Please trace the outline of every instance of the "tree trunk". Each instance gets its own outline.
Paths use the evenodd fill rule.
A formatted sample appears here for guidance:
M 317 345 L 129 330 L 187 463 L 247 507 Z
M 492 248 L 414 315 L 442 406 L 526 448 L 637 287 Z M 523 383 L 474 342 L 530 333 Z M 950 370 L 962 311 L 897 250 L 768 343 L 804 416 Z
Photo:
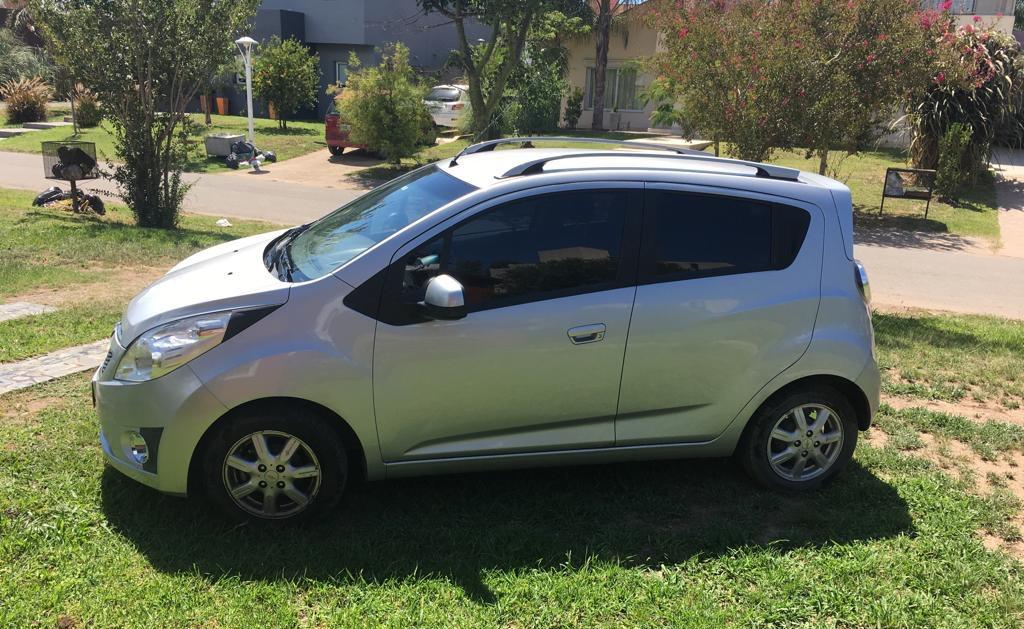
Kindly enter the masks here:
M 596 26 L 597 38 L 595 60 L 595 69 L 593 83 L 593 105 L 592 130 L 604 130 L 604 117 L 607 68 L 611 21 L 611 0 L 600 0 Z
M 717 157 L 721 156 L 720 155 L 720 142 L 717 136 L 714 140 L 714 155 Z
M 207 91 L 204 95 L 205 98 L 203 110 L 204 108 L 205 126 L 212 126 L 212 117 L 213 99 L 213 95 L 211 91 Z
M 75 104 L 76 97 L 74 90 L 72 90 L 69 100 L 70 100 L 71 113 L 73 126 L 73 135 L 77 136 L 79 132 L 78 120 L 77 120 Z
M 826 149 L 819 149 L 818 153 L 820 161 L 819 162 L 819 175 L 826 175 L 828 166 L 828 161 L 829 151 L 826 147 Z

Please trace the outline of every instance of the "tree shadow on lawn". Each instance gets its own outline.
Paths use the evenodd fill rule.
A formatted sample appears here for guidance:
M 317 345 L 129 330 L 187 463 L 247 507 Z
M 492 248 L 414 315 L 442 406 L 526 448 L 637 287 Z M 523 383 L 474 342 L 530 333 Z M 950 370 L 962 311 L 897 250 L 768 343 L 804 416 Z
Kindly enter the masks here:
M 221 231 L 188 228 L 166 229 L 154 227 L 140 227 L 133 224 L 110 221 L 90 214 L 76 214 L 69 212 L 62 212 L 45 208 L 34 208 L 26 212 L 16 223 L 27 225 L 35 221 L 51 221 L 62 224 L 47 227 L 63 237 L 86 241 L 94 238 L 98 243 L 105 239 L 126 242 L 152 241 L 167 244 L 207 247 L 240 238 L 244 235 Z M 275 227 L 269 224 L 267 231 L 272 231 Z M 203 238 L 210 239 L 211 242 L 203 242 Z
M 914 248 L 938 251 L 962 251 L 978 247 L 978 240 L 949 233 L 947 224 L 930 218 L 926 220 L 923 216 L 914 216 L 887 214 L 879 215 L 877 211 L 858 207 L 854 213 L 855 239 L 856 244 L 904 248 Z
M 947 316 L 924 314 L 917 314 L 910 316 L 877 312 L 871 313 L 876 342 L 879 348 L 895 350 L 907 350 L 917 347 L 926 347 L 947 350 L 966 350 L 974 354 L 996 354 L 1009 351 L 1018 352 L 1023 351 L 1019 337 L 1008 334 L 995 334 L 984 336 L 971 333 L 968 328 L 951 329 Z M 1013 325 L 1012 321 L 1006 320 L 1006 325 Z
M 270 581 L 286 578 L 381 583 L 388 580 L 450 578 L 472 598 L 487 604 L 496 599 L 483 581 L 484 572 L 578 567 L 588 558 L 640 568 L 679 564 L 692 558 L 721 556 L 736 547 L 773 548 L 780 551 L 892 537 L 913 531 L 907 505 L 892 487 L 855 462 L 835 482 L 811 495 L 783 495 L 757 488 L 727 460 L 706 459 L 430 477 L 353 485 L 340 507 L 317 522 L 294 528 L 249 525 L 233 526 L 215 515 L 204 501 L 161 496 L 107 468 L 102 479 L 102 506 L 114 530 L 133 542 L 158 571 Z

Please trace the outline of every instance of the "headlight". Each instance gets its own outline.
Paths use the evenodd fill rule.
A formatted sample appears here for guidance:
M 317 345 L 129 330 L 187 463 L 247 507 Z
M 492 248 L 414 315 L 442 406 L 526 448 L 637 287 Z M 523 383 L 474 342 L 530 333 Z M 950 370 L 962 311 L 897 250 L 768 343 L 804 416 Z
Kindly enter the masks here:
M 154 379 L 173 371 L 221 343 L 224 338 L 232 312 L 223 312 L 183 319 L 155 328 L 145 333 L 133 342 L 119 362 L 115 374 L 115 379 L 124 381 L 141 382 Z

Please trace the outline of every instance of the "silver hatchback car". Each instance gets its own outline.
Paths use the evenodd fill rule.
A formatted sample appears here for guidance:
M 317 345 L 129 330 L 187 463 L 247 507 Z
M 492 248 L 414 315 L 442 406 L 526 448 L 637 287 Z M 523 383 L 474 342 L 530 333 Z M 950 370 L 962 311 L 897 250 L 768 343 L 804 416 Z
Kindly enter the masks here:
M 629 149 L 492 149 L 541 138 L 518 138 L 472 145 L 454 159 L 416 169 L 308 225 L 230 242 L 192 255 L 131 300 L 92 383 L 105 454 L 116 470 L 170 494 L 204 493 L 236 516 L 269 519 L 306 518 L 332 506 L 352 480 L 516 467 L 732 455 L 764 486 L 787 490 L 815 489 L 842 470 L 880 403 L 866 272 L 854 259 L 851 194 L 834 180 L 790 169 L 630 143 Z

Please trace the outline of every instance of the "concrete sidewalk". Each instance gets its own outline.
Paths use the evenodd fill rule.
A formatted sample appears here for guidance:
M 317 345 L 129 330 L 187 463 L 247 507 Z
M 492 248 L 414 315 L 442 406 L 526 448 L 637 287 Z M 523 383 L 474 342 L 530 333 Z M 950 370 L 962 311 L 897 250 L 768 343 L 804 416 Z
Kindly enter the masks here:
M 999 219 L 1002 247 L 999 252 L 1002 255 L 1024 258 L 1024 151 L 996 147 L 993 151 L 991 164 L 999 179 L 997 183 L 997 201 L 999 205 Z
M 263 180 L 270 175 L 186 174 L 182 178 L 193 186 L 185 200 L 185 211 L 224 217 L 258 219 L 286 225 L 295 225 L 317 218 L 363 194 L 366 190 L 354 186 L 350 189 L 337 187 L 330 188 L 277 181 Z M 0 141 L 0 187 L 21 189 L 39 192 L 53 185 L 68 188 L 66 183 L 46 179 L 43 175 L 42 156 L 32 154 L 4 152 Z M 115 183 L 105 180 L 96 180 L 84 184 L 82 188 L 112 194 L 116 193 Z

